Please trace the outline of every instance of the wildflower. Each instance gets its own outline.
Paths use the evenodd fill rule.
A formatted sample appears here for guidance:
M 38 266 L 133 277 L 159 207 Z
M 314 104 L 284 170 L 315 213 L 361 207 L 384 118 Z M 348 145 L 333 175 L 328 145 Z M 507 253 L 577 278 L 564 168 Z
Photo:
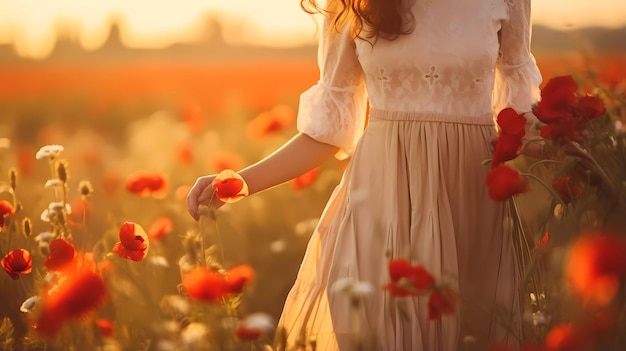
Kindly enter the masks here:
M 158 218 L 149 226 L 147 233 L 150 240 L 158 240 L 163 238 L 169 234 L 173 228 L 173 224 L 172 220 L 168 217 L 163 216 Z
M 188 165 L 193 163 L 193 154 L 191 148 L 189 144 L 185 142 L 178 145 L 177 146 L 175 152 L 175 157 L 178 163 L 182 165 Z
M 220 151 L 210 154 L 207 163 L 209 169 L 214 172 L 220 172 L 228 169 L 237 170 L 241 169 L 242 165 L 242 161 L 239 155 L 235 153 L 226 151 Z
M 626 278 L 626 239 L 621 235 L 599 231 L 584 233 L 575 241 L 570 250 L 566 265 L 566 275 L 569 285 L 578 295 L 599 305 L 605 306 L 611 303 L 617 295 Z
M 33 328 L 41 335 L 45 337 L 52 338 L 56 335 L 64 323 L 84 317 L 98 308 L 105 302 L 107 294 L 106 286 L 101 276 L 90 270 L 76 270 L 65 275 L 54 285 L 43 294 L 41 312 Z
M 162 267 L 169 267 L 169 264 L 167 260 L 164 256 L 154 256 L 149 258 L 149 261 L 152 265 Z
M 68 215 L 72 213 L 72 208 L 69 203 L 64 205 L 59 202 L 53 202 L 49 204 L 48 208 L 43 211 L 40 217 L 44 222 L 49 222 L 53 220 L 64 213 Z
M 135 261 L 141 261 L 147 254 L 149 246 L 148 237 L 142 227 L 132 222 L 125 222 L 121 227 L 119 233 L 120 242 L 116 243 L 112 250 L 114 253 L 123 258 Z
M 68 172 L 68 165 L 66 162 L 62 161 L 57 164 L 57 166 L 56 171 L 58 179 L 63 183 L 67 183 L 68 177 L 69 179 Z
M 519 114 L 511 108 L 505 108 L 498 114 L 497 121 L 500 128 L 499 135 L 494 148 L 494 154 L 492 162 L 492 167 L 496 167 L 502 163 L 516 158 L 520 153 L 523 144 L 522 139 L 525 134 L 525 130 L 526 118 L 523 114 Z
M 39 301 L 40 300 L 39 296 L 32 296 L 30 297 L 24 301 L 20 307 L 20 311 L 24 313 L 28 313 L 32 312 Z
M 55 234 L 54 234 L 50 232 L 41 232 L 40 234 L 34 237 L 34 241 L 48 243 L 53 239 L 55 238 Z
M 201 108 L 197 105 L 193 104 L 189 104 L 181 109 L 181 116 L 184 121 L 187 128 L 191 133 L 199 133 L 204 127 L 205 123 L 205 119 L 202 112 Z
M 79 183 L 78 190 L 81 197 L 85 198 L 89 196 L 93 193 L 94 190 L 92 185 L 91 182 L 87 181 L 88 180 L 84 180 Z
M 59 156 L 59 155 L 64 149 L 64 147 L 60 145 L 48 145 L 41 147 L 39 151 L 37 151 L 36 155 L 36 159 L 39 160 L 46 158 L 54 159 Z
M 11 251 L 4 256 L 0 262 L 0 263 L 5 271 L 12 279 L 17 280 L 20 274 L 27 274 L 31 272 L 32 268 L 32 257 L 29 251 L 21 249 Z
M 583 188 L 569 175 L 559 178 L 553 181 L 552 186 L 556 193 L 560 196 L 564 203 L 569 203 L 573 200 L 576 200 L 580 198 L 583 192 Z
M 44 264 L 48 271 L 62 271 L 71 266 L 75 266 L 76 251 L 73 245 L 68 241 L 64 239 L 56 239 L 49 243 L 49 255 L 45 259 Z
M 277 253 L 282 252 L 286 249 L 287 245 L 287 243 L 283 240 L 276 240 L 269 244 L 269 250 L 274 253 Z
M 129 177 L 126 182 L 126 189 L 131 192 L 140 196 L 152 196 L 156 198 L 163 198 L 166 196 L 168 188 L 168 179 L 166 175 L 161 173 L 152 173 L 138 172 Z
M 579 350 L 584 349 L 582 346 L 586 340 L 582 333 L 573 326 L 569 324 L 558 324 L 551 329 L 545 339 L 545 351 L 558 351 Z
M 362 298 L 372 293 L 372 287 L 370 283 L 366 282 L 362 282 L 352 278 L 345 278 L 337 280 L 332 286 L 330 290 L 337 292 L 341 292 L 346 294 L 352 298 Z
M 291 184 L 294 190 L 299 190 L 303 189 L 309 186 L 318 178 L 319 174 L 319 169 L 317 167 L 291 180 Z
M 605 107 L 601 99 L 589 95 L 577 96 L 578 85 L 571 76 L 562 76 L 551 79 L 541 91 L 541 99 L 533 112 L 540 120 L 548 125 L 541 127 L 541 136 L 545 138 L 551 138 L 556 140 L 569 139 L 573 139 L 581 134 L 588 122 L 604 114 L 605 112 Z
M 248 266 L 244 265 L 240 265 L 228 271 L 225 276 L 216 271 L 203 267 L 195 268 L 183 275 L 183 286 L 187 294 L 194 299 L 201 301 L 212 302 L 216 302 L 229 294 L 241 292 L 246 285 L 254 278 L 254 271 Z
M 255 141 L 259 141 L 275 135 L 286 129 L 288 127 L 295 121 L 295 111 L 289 106 L 280 104 L 282 105 L 277 105 L 269 111 L 266 111 L 261 113 L 249 122 L 246 128 L 246 133 L 249 139 Z
M 428 303 L 428 315 L 430 320 L 435 320 L 440 319 L 442 315 L 450 315 L 454 314 L 456 309 L 457 299 L 455 292 L 449 287 L 445 286 L 445 287 L 435 289 L 431 292 Z
M 394 296 L 398 297 L 415 296 L 423 294 L 433 286 L 435 282 L 435 278 L 421 265 L 412 266 L 406 259 L 397 259 L 389 262 L 389 274 L 391 278 L 391 282 L 384 286 L 383 289 L 389 291 Z
M 214 180 L 212 186 L 218 199 L 227 203 L 233 203 L 238 201 L 248 195 L 248 187 L 244 179 L 237 173 L 231 170 L 225 170 L 220 172 Z
M 230 269 L 226 275 L 226 280 L 228 288 L 230 293 L 237 293 L 241 292 L 248 283 L 254 279 L 255 274 L 253 269 L 249 266 L 244 264 L 245 265 L 239 265 Z
M 165 310 L 172 310 L 176 314 L 187 315 L 190 313 L 191 309 L 190 305 L 187 299 L 179 295 L 167 295 L 162 298 L 161 303 L 161 307 Z
M 513 196 L 528 191 L 528 183 L 526 178 L 522 177 L 519 172 L 506 165 L 499 165 L 492 169 L 488 174 L 486 178 L 486 181 L 490 197 L 496 201 L 504 201 Z
M 511 160 L 519 156 L 523 143 L 521 138 L 514 136 L 503 134 L 501 134 L 498 139 L 495 146 L 493 158 L 492 163 L 492 167 L 496 167 L 504 162 Z
M 183 344 L 187 350 L 194 350 L 199 348 L 206 343 L 206 336 L 208 332 L 207 328 L 204 324 L 198 323 L 191 323 L 184 328 L 180 334 L 181 340 Z
M 114 326 L 112 321 L 108 319 L 103 318 L 99 318 L 94 321 L 94 322 L 99 331 L 102 336 L 107 337 L 111 337 L 113 334 L 113 330 Z
M 73 211 L 68 216 L 70 220 L 72 225 L 78 225 L 78 223 L 82 223 L 86 220 L 90 218 L 92 211 L 92 203 L 88 202 L 85 197 L 81 196 L 82 197 L 77 197 L 73 199 L 69 202 L 70 207 Z
M 210 302 L 216 302 L 228 294 L 228 292 L 223 277 L 217 272 L 204 267 L 199 267 L 190 271 L 183 276 L 182 283 L 186 293 L 192 298 L 196 300 Z
M 500 133 L 506 135 L 514 136 L 521 139 L 525 134 L 525 125 L 527 121 L 526 117 L 522 114 L 518 114 L 514 109 L 510 108 L 505 108 L 498 113 L 497 119 L 497 123 L 500 128 Z
M 547 244 L 549 242 L 550 234 L 549 236 L 549 231 L 546 231 L 542 237 L 536 242 L 536 246 L 539 247 L 540 247 Z
M 22 233 L 26 236 L 24 237 L 29 238 L 32 233 L 32 221 L 30 220 L 31 219 L 27 217 L 23 219 L 22 224 Z
M 236 335 L 238 339 L 246 341 L 250 341 L 259 339 L 264 333 L 271 331 L 274 327 L 274 323 L 272 318 L 268 314 L 262 313 L 254 313 L 247 316 L 242 320 L 238 324 L 236 331 Z
M 11 203 L 5 200 L 0 200 L 0 229 L 4 227 L 5 225 L 5 218 L 13 216 L 15 214 L 15 210 L 11 204 Z

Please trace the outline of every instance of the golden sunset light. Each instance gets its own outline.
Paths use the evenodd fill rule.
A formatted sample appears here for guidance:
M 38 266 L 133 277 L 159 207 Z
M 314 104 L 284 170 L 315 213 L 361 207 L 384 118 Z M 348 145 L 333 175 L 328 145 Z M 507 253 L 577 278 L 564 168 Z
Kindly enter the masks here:
M 299 0 L 246 0 L 228 1 L 208 0 L 202 1 L 182 0 L 174 2 L 137 0 L 133 1 L 114 0 L 110 1 L 94 0 L 87 2 L 79 0 L 26 0 L 22 1 L 0 0 L 0 43 L 13 43 L 18 53 L 23 56 L 42 57 L 51 51 L 56 39 L 57 33 L 76 40 L 86 49 L 97 49 L 106 38 L 111 20 L 120 24 L 122 40 L 126 46 L 157 48 L 167 46 L 175 42 L 197 41 L 209 15 L 219 19 L 224 29 L 224 39 L 231 44 L 241 43 L 274 46 L 291 46 L 315 41 L 315 22 L 299 8 Z M 600 0 L 592 2 L 581 0 L 535 0 L 533 4 L 534 23 L 558 29 L 592 26 L 617 27 L 626 25 L 626 2 L 622 0 Z

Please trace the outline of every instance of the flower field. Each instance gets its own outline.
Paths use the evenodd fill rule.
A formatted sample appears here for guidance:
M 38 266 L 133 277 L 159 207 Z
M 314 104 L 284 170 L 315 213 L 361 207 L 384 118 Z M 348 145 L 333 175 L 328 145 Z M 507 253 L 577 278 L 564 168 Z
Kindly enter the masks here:
M 283 350 L 281 330 L 275 327 L 285 298 L 297 272 L 306 244 L 326 201 L 341 176 L 346 162 L 334 160 L 284 185 L 205 213 L 196 223 L 187 212 L 185 196 L 197 177 L 229 169 L 237 170 L 266 156 L 294 135 L 298 95 L 316 82 L 318 73 L 314 60 L 279 60 L 273 61 L 197 62 L 125 62 L 75 65 L 36 63 L 0 66 L 0 254 L 3 268 L 0 277 L 0 348 L 23 350 L 262 350 L 265 344 Z M 497 148 L 497 168 L 523 175 L 539 168 L 543 172 L 498 194 L 497 201 L 513 198 L 521 205 L 540 200 L 539 210 L 510 219 L 523 237 L 522 255 L 527 281 L 526 350 L 618 350 L 626 344 L 626 263 L 625 224 L 616 211 L 624 208 L 626 177 L 617 165 L 626 165 L 626 54 L 606 54 L 583 60 L 580 56 L 537 55 L 537 60 L 546 80 L 557 75 L 573 75 L 577 81 L 558 97 L 596 95 L 605 110 L 577 99 L 575 111 L 599 111 L 591 123 L 578 123 L 579 129 L 565 131 L 544 105 L 536 114 L 553 129 L 541 130 L 550 141 L 550 161 L 536 166 L 518 157 L 522 139 L 506 150 Z M 398 298 L 431 293 L 433 320 L 455 312 L 454 292 L 435 284 L 435 279 L 421 267 L 400 261 L 390 262 L 390 285 L 357 289 L 384 289 Z M 565 141 L 583 136 L 578 154 L 568 149 Z M 315 349 L 314 344 L 304 338 L 300 349 Z M 534 177 L 551 185 L 543 193 Z M 492 350 L 509 350 L 505 345 L 494 345 Z M 532 194 L 522 194 L 530 186 Z

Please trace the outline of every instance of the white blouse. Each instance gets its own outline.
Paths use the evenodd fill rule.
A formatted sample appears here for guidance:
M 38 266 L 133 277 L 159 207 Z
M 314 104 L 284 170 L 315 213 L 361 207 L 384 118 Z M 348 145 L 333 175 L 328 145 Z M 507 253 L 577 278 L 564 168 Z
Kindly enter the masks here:
M 391 41 L 380 38 L 373 45 L 365 40 L 351 38 L 348 27 L 338 33 L 329 19 L 325 18 L 319 41 L 318 56 L 321 80 L 301 95 L 297 126 L 299 131 L 319 141 L 340 147 L 344 152 L 351 154 L 363 132 L 368 98 L 371 107 L 382 110 L 419 112 L 457 116 L 461 124 L 464 116 L 476 116 L 493 115 L 505 107 L 512 107 L 519 112 L 528 111 L 538 99 L 541 76 L 530 50 L 530 0 L 415 0 L 411 10 L 414 16 L 414 30 Z

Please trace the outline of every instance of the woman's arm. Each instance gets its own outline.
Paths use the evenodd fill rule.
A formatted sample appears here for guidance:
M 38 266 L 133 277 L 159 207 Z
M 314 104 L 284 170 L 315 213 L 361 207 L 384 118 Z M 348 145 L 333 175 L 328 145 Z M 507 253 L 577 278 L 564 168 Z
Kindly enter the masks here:
M 322 164 L 339 151 L 339 147 L 317 141 L 305 134 L 299 133 L 275 152 L 256 163 L 238 172 L 244 179 L 248 185 L 250 195 L 280 184 L 296 177 Z M 212 200 L 214 206 L 219 207 L 221 203 L 215 201 L 211 185 L 216 175 L 211 175 L 198 178 L 187 196 L 188 211 L 194 219 L 198 221 L 198 206 L 203 205 L 209 205 Z

